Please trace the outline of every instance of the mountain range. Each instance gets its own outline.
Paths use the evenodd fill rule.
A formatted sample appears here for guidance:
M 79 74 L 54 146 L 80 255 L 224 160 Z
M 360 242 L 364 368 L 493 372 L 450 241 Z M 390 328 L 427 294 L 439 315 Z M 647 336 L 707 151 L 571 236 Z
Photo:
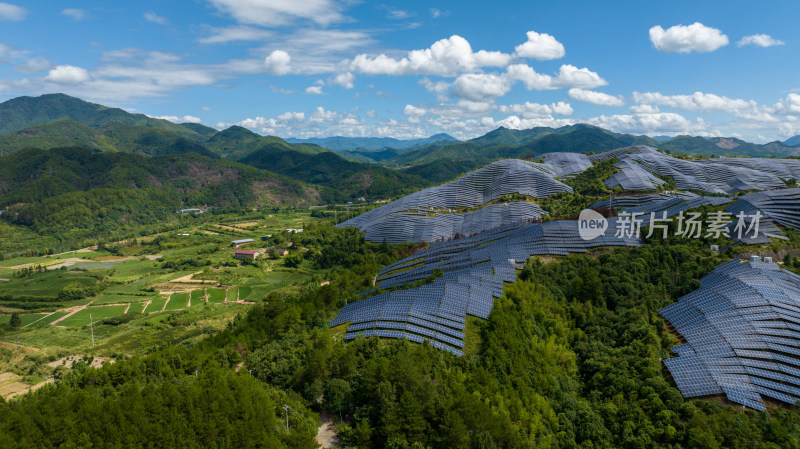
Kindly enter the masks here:
M 393 138 L 384 137 L 380 138 L 376 137 L 347 137 L 339 136 L 319 138 L 310 138 L 306 139 L 290 138 L 284 139 L 290 143 L 313 144 L 321 146 L 337 152 L 347 150 L 375 151 L 387 149 L 393 149 L 397 150 L 421 146 L 433 143 L 444 142 L 459 142 L 455 138 L 445 133 L 440 133 L 426 138 L 402 140 Z
M 196 123 L 179 124 L 92 103 L 62 94 L 51 94 L 38 97 L 19 97 L 0 104 L 0 208 L 4 208 L 0 223 L 0 237 L 8 241 L 31 235 L 64 241 L 124 233 L 126 229 L 146 223 L 162 223 L 176 208 L 206 205 L 217 208 L 274 206 L 294 204 L 329 204 L 364 197 L 369 200 L 394 198 L 448 180 L 500 158 L 539 159 L 544 153 L 569 151 L 589 153 L 638 144 L 651 145 L 663 151 L 695 155 L 800 156 L 800 137 L 761 145 L 733 138 L 710 138 L 682 136 L 667 139 L 621 134 L 585 124 L 516 130 L 501 127 L 475 139 L 459 141 L 444 133 L 411 141 L 383 138 L 336 138 L 299 140 L 260 135 L 237 125 L 221 131 Z

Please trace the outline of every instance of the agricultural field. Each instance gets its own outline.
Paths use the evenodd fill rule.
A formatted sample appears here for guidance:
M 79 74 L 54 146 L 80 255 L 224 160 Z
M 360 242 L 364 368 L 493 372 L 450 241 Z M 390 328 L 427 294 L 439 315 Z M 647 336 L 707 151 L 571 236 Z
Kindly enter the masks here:
M 37 360 L 79 354 L 88 354 L 110 358 L 144 353 L 167 344 L 177 344 L 199 339 L 211 332 L 221 329 L 237 315 L 274 292 L 291 293 L 325 275 L 308 267 L 288 267 L 283 257 L 267 256 L 255 262 L 245 262 L 234 259 L 231 239 L 253 238 L 255 242 L 241 247 L 246 249 L 291 248 L 292 233 L 285 229 L 300 229 L 319 220 L 304 212 L 272 212 L 261 214 L 208 216 L 209 222 L 184 229 L 144 237 L 133 240 L 45 256 L 11 258 L 0 261 L 0 279 L 9 279 L 0 281 L 0 344 L 36 351 Z M 0 372 L 32 373 L 29 381 L 45 379 L 50 373 L 45 364 L 30 367 L 29 356 L 20 360 L 0 360 Z M 21 326 L 12 329 L 10 325 L 12 311 L 20 315 Z M 90 314 L 93 325 L 95 347 L 91 343 Z

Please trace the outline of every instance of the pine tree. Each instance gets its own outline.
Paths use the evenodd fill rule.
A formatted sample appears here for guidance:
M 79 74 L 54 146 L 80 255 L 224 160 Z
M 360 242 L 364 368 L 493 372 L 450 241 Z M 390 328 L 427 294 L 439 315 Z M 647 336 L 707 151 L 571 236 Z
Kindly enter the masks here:
M 21 317 L 20 317 L 19 313 L 14 312 L 16 313 L 12 313 L 10 320 L 10 326 L 15 329 L 20 327 L 22 323 Z

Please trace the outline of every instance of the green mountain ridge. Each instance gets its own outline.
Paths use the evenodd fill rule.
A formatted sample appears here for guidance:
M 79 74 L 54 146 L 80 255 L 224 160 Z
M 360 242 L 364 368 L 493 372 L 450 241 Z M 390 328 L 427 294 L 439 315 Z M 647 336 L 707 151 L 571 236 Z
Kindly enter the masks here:
M 61 240 L 74 240 L 121 233 L 138 226 L 160 223 L 174 215 L 175 210 L 182 207 L 211 206 L 215 208 L 232 208 L 322 204 L 342 199 L 341 195 L 329 189 L 309 185 L 284 176 L 231 161 L 210 158 L 193 153 L 164 155 L 151 157 L 121 152 L 95 152 L 82 148 L 56 148 L 49 150 L 31 149 L 0 158 L 0 207 L 6 208 L 0 218 L 11 225 L 20 226 L 41 235 L 54 236 Z
M 48 149 L 59 147 L 78 146 L 100 151 L 136 153 L 149 156 L 153 156 L 194 152 L 209 157 L 217 156 L 200 144 L 165 129 L 142 126 L 134 126 L 117 123 L 105 125 L 99 128 L 94 128 L 71 119 L 62 119 L 57 121 L 33 126 L 8 135 L 0 135 L 0 151 L 4 154 L 28 148 Z
M 57 93 L 42 95 L 38 97 L 19 97 L 0 103 L 0 135 L 13 133 L 35 125 L 48 123 L 63 119 L 71 119 L 92 127 L 100 127 L 116 123 L 132 126 L 145 126 L 170 131 L 184 138 L 197 142 L 205 140 L 203 136 L 188 127 L 165 120 L 149 117 L 143 114 L 133 114 L 118 108 L 113 108 L 89 102 L 63 94 Z

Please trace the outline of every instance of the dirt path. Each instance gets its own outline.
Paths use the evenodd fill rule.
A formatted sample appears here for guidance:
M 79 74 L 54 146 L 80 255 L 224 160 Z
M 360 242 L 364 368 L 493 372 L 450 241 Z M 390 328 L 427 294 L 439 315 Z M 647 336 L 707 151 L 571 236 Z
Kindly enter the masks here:
M 123 311 L 123 315 L 128 313 L 129 310 L 131 306 L 131 303 L 128 303 L 126 308 L 124 312 Z
M 144 314 L 148 306 L 149 306 L 152 301 L 153 300 L 147 300 L 142 310 L 142 314 Z
M 71 317 L 71 316 L 80 311 L 83 310 L 93 303 L 94 302 L 93 300 L 91 301 L 85 305 L 76 307 L 70 312 L 66 315 L 51 322 L 50 325 L 53 326 L 67 318 Z
M 315 439 L 321 448 L 340 447 L 340 442 L 336 433 L 332 418 L 327 412 L 323 412 L 320 416 L 321 425 L 318 428 L 318 432 Z
M 7 400 L 12 399 L 18 396 L 26 394 L 30 392 L 35 391 L 47 384 L 54 382 L 53 378 L 49 378 L 44 381 L 34 385 L 29 385 L 21 382 L 17 383 L 26 386 L 23 388 L 16 388 L 16 391 L 12 392 L 4 397 Z
M 177 278 L 168 282 L 175 283 L 189 283 L 212 284 L 216 284 L 216 281 L 212 280 L 191 279 L 196 274 L 202 273 L 202 270 L 194 273 Z
M 171 298 L 172 295 L 169 295 L 167 300 L 162 307 L 161 312 L 165 311 L 167 304 L 170 302 Z

